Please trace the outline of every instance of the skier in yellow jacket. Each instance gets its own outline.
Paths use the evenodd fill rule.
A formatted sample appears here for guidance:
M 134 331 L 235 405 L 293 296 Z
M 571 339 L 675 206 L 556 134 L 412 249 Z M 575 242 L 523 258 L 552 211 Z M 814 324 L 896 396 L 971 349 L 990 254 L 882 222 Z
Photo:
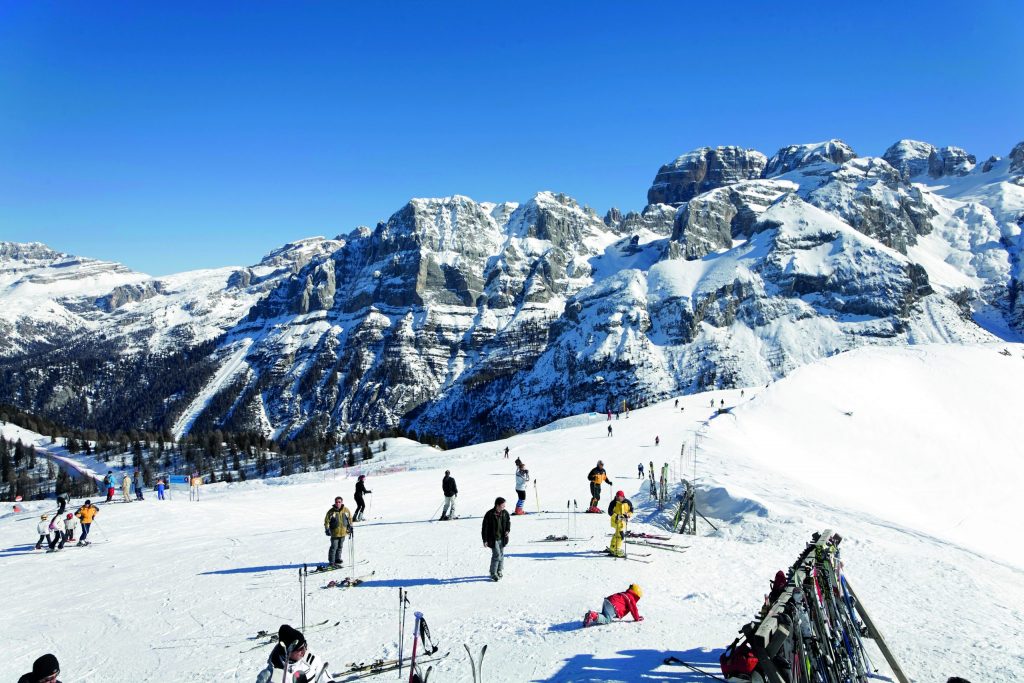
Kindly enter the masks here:
M 624 492 L 620 490 L 610 504 L 608 510 L 611 525 L 614 531 L 610 546 L 608 550 L 611 554 L 619 557 L 623 556 L 623 538 L 629 518 L 632 516 L 634 510 L 633 505 L 629 499 L 625 498 Z

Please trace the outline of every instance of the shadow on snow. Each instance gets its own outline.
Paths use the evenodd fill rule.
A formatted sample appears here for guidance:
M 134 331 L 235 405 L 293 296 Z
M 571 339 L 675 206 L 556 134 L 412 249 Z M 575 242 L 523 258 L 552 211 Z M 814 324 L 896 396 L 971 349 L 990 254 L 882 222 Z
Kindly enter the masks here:
M 655 650 L 624 650 L 617 652 L 615 657 L 602 657 L 591 654 L 578 654 L 564 661 L 563 667 L 549 678 L 533 679 L 532 683 L 582 682 L 639 681 L 707 681 L 709 675 L 721 678 L 718 657 L 722 650 L 693 649 L 683 652 L 666 652 Z M 681 666 L 665 665 L 662 661 L 669 656 L 674 656 L 707 673 L 703 674 Z M 579 621 L 552 626 L 550 630 L 559 631 L 579 628 Z

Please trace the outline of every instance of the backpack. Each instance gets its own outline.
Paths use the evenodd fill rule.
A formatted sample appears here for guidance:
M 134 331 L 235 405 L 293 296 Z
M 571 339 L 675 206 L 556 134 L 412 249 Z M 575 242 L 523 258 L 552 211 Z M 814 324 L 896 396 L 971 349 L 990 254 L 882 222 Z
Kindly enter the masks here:
M 748 643 L 744 642 L 737 647 L 738 639 L 730 645 L 720 657 L 720 664 L 722 672 L 725 677 L 736 676 L 748 676 L 757 668 L 758 660 Z
M 783 593 L 787 583 L 787 578 L 785 574 L 781 569 L 776 574 L 774 578 L 769 596 L 769 602 L 774 603 L 777 598 Z

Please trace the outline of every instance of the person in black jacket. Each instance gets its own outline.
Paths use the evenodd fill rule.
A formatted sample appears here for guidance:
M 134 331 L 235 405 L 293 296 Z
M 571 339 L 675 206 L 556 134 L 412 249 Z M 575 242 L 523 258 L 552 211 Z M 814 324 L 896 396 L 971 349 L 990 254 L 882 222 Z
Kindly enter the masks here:
M 366 475 L 360 475 L 357 480 L 354 497 L 357 505 L 353 518 L 353 521 L 362 521 L 365 509 L 364 494 L 368 493 L 372 494 L 372 491 L 366 489 L 364 481 Z
M 510 515 L 505 509 L 505 501 L 504 497 L 497 497 L 493 508 L 484 514 L 482 525 L 482 539 L 485 547 L 491 548 L 492 552 L 490 567 L 490 575 L 493 581 L 499 581 L 503 575 L 503 551 L 509 540 L 510 526 Z
M 52 654 L 46 654 L 36 659 L 33 664 L 32 671 L 23 675 L 18 679 L 18 683 L 60 683 L 57 678 L 60 672 L 59 664 L 57 658 Z
M 442 488 L 445 499 L 444 506 L 440 519 L 442 521 L 448 520 L 455 517 L 455 499 L 458 493 L 457 485 L 454 478 L 450 476 L 450 471 L 446 469 L 445 475 L 442 481 Z

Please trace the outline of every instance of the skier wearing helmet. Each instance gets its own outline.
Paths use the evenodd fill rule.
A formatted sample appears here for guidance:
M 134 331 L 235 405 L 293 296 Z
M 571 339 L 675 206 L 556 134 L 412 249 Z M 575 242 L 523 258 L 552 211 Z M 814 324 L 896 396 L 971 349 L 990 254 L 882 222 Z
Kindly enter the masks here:
M 598 460 L 595 466 L 588 475 L 588 479 L 590 483 L 591 501 L 587 512 L 596 513 L 602 512 L 598 506 L 600 500 L 601 488 L 601 484 L 605 483 L 612 485 L 611 481 L 608 477 L 604 467 L 603 461 Z
M 35 550 L 40 550 L 42 546 L 44 539 L 49 547 L 51 542 L 50 531 L 50 525 L 47 514 L 42 514 L 39 522 L 37 525 L 37 533 L 39 534 L 39 538 L 35 546 Z
M 604 599 L 601 612 L 589 611 L 584 616 L 583 627 L 608 624 L 615 619 L 623 619 L 628 612 L 636 622 L 643 621 L 644 617 L 639 615 L 637 603 L 644 593 L 637 584 L 633 583 L 625 591 L 608 596 Z
M 79 519 L 72 513 L 67 513 L 65 516 L 65 542 L 75 542 L 75 532 L 79 527 Z
M 92 504 L 90 500 L 86 500 L 81 508 L 74 514 L 81 520 L 82 534 L 77 545 L 87 545 L 90 543 L 87 540 L 91 525 L 96 514 L 98 514 L 98 508 Z
M 629 519 L 633 513 L 633 505 L 629 499 L 625 498 L 624 492 L 620 490 L 616 493 L 615 497 L 611 502 L 608 509 L 611 525 L 614 531 L 610 546 L 608 550 L 613 555 L 619 557 L 623 556 L 623 537 Z
M 371 493 L 373 492 L 366 489 L 364 481 L 365 479 L 365 475 L 359 475 L 356 485 L 354 497 L 357 505 L 353 518 L 353 521 L 362 521 L 365 509 L 364 494 Z

